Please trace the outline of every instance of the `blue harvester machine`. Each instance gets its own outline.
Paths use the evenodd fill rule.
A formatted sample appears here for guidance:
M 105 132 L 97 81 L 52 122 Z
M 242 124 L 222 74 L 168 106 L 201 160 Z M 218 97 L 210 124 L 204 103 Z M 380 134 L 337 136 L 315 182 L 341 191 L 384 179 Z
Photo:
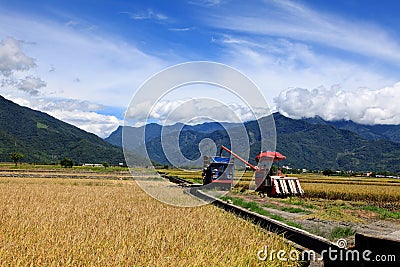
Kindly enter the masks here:
M 219 156 L 204 156 L 204 167 L 202 175 L 204 185 L 212 185 L 208 187 L 217 187 L 229 190 L 233 186 L 234 170 L 234 163 L 233 159 L 236 158 L 252 169 L 254 172 L 254 177 L 256 189 L 261 195 L 266 195 L 274 197 L 283 197 L 293 195 L 303 195 L 304 192 L 297 177 L 287 177 L 279 173 L 275 175 L 269 173 L 272 162 L 283 160 L 287 158 L 280 153 L 275 151 L 270 151 L 260 152 L 255 159 L 259 166 L 254 166 L 224 146 L 221 147 Z M 222 151 L 224 150 L 233 156 L 232 159 L 229 157 L 222 157 Z

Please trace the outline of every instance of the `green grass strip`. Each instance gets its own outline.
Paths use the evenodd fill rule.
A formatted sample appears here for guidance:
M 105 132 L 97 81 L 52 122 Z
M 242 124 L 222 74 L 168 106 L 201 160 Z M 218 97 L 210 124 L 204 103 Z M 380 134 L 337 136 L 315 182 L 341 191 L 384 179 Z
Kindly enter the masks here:
M 371 211 L 379 214 L 382 220 L 383 219 L 391 218 L 394 219 L 400 219 L 400 212 L 393 212 L 389 211 L 386 209 L 375 206 L 368 205 L 364 205 L 363 207 L 362 205 L 362 209 L 367 211 Z
M 335 227 L 330 234 L 330 239 L 333 240 L 350 236 L 354 235 L 356 231 L 349 227 Z
M 297 223 L 290 221 L 283 217 L 279 215 L 273 214 L 259 206 L 256 202 L 247 202 L 240 198 L 237 198 L 228 196 L 224 196 L 220 198 L 224 201 L 228 201 L 228 200 L 232 201 L 233 204 L 249 210 L 258 214 L 263 215 L 275 220 L 280 221 L 287 224 L 288 225 L 298 228 L 303 229 L 301 225 Z

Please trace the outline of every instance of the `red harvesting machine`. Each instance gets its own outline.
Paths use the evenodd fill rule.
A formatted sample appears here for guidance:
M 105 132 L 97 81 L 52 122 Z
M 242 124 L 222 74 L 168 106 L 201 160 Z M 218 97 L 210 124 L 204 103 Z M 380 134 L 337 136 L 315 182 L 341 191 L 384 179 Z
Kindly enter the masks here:
M 303 195 L 304 193 L 303 189 L 302 189 L 298 178 L 294 177 L 287 177 L 280 175 L 270 175 L 269 171 L 272 164 L 272 162 L 279 161 L 286 159 L 286 157 L 280 153 L 275 151 L 271 151 L 261 152 L 257 155 L 255 159 L 259 166 L 254 166 L 224 146 L 221 146 L 220 153 L 221 157 L 223 149 L 234 157 L 241 161 L 248 166 L 254 171 L 254 177 L 255 181 L 256 189 L 261 195 L 266 195 L 274 197 L 282 197 L 294 195 Z

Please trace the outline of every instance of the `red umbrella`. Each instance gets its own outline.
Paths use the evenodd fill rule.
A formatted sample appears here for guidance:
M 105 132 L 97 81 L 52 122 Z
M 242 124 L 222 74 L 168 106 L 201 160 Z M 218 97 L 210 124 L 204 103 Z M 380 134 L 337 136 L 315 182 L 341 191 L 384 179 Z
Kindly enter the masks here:
M 270 160 L 275 161 L 280 161 L 286 159 L 286 157 L 280 153 L 275 151 L 264 151 L 266 152 L 261 152 L 255 157 L 256 162 L 260 162 L 258 161 L 263 157 L 267 157 L 269 161 Z

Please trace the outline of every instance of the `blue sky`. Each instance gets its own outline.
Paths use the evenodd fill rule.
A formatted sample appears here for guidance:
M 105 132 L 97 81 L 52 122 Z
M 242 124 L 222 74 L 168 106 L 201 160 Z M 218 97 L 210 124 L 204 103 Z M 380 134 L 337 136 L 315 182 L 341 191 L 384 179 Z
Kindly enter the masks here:
M 331 120 L 347 119 L 366 124 L 400 124 L 400 108 L 397 104 L 400 94 L 400 33 L 399 2 L 393 0 L 379 2 L 358 0 L 328 1 L 247 1 L 210 0 L 162 1 L 38 1 L 2 0 L 0 4 L 0 94 L 20 104 L 46 112 L 56 117 L 104 137 L 122 123 L 123 114 L 138 87 L 152 75 L 172 65 L 189 61 L 215 61 L 234 67 L 246 75 L 258 85 L 272 109 L 294 118 L 318 116 Z M 197 87 L 160 100 L 160 108 L 155 110 L 154 118 L 162 119 L 185 99 L 204 96 L 208 89 Z M 244 114 L 244 107 L 231 96 L 219 94 L 239 114 Z M 194 115 L 187 112 L 188 120 Z

